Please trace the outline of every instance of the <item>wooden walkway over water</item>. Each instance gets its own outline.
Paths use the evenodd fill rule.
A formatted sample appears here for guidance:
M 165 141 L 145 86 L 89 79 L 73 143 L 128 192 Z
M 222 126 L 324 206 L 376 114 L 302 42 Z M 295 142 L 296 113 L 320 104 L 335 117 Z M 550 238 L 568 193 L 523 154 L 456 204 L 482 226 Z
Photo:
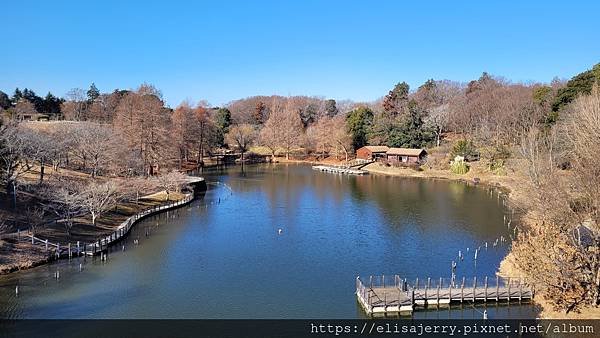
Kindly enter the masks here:
M 535 290 L 521 278 L 507 278 L 495 277 L 451 279 L 435 279 L 428 278 L 424 280 L 415 279 L 412 285 L 406 280 L 396 275 L 392 276 L 371 276 L 364 281 L 357 277 L 356 282 L 356 294 L 358 301 L 368 315 L 386 315 L 391 314 L 395 315 L 410 314 L 419 307 L 438 306 L 448 306 L 452 303 L 477 302 L 516 302 L 526 301 L 533 298 Z

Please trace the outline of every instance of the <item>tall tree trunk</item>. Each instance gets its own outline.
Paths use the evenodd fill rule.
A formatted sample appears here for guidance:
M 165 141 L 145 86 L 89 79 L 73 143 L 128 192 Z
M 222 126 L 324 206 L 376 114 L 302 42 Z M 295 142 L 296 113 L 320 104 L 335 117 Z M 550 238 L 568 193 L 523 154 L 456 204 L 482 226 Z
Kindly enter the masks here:
M 40 184 L 43 183 L 45 167 L 45 164 L 43 160 L 41 161 L 40 162 L 40 178 L 39 182 Z

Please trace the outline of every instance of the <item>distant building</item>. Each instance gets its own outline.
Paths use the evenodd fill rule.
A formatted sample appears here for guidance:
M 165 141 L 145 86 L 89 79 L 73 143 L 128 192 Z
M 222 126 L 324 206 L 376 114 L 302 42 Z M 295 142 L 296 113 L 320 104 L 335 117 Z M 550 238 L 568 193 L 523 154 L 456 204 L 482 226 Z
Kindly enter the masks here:
M 359 148 L 356 152 L 356 158 L 366 160 L 375 160 L 375 161 L 386 158 L 386 153 L 390 148 L 386 146 L 366 146 Z
M 388 163 L 393 164 L 417 164 L 422 163 L 425 159 L 427 152 L 423 149 L 401 148 L 390 148 L 386 153 L 386 159 Z
M 40 113 L 21 113 L 17 114 L 17 120 L 22 121 L 49 121 L 50 119 L 49 115 Z

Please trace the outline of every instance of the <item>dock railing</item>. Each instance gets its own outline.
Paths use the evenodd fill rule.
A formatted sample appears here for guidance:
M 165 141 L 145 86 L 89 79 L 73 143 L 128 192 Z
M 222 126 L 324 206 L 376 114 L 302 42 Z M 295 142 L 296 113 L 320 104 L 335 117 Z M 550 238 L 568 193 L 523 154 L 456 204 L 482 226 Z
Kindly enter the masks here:
M 409 280 L 398 275 L 378 275 L 363 279 L 356 277 L 356 294 L 360 302 L 368 313 L 377 312 L 390 312 L 389 306 L 395 311 L 397 306 L 406 306 L 438 304 L 449 304 L 453 302 L 463 302 L 520 301 L 534 298 L 535 288 L 522 278 L 496 276 L 491 278 L 487 277 L 457 278 L 429 278 L 421 279 L 417 278 Z
M 128 234 L 132 227 L 140 220 L 150 216 L 167 210 L 174 209 L 180 206 L 190 203 L 194 198 L 194 193 L 187 193 L 183 199 L 164 205 L 157 205 L 142 211 L 128 218 L 124 221 L 110 234 L 101 238 L 94 242 L 90 243 L 82 243 L 78 241 L 74 243 L 63 244 L 51 242 L 47 239 L 40 238 L 30 233 L 20 230 L 8 236 L 21 240 L 25 239 L 33 244 L 43 245 L 48 252 L 54 251 L 52 254 L 58 258 L 85 255 L 93 256 L 105 251 L 110 246 L 121 239 Z

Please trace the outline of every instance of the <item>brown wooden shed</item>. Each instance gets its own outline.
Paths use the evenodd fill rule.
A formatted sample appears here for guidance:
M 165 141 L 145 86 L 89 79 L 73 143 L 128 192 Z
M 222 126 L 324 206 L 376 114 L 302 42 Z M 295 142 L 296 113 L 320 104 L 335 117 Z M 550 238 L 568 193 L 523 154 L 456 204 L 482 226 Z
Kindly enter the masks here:
M 367 160 L 371 160 L 386 159 L 386 153 L 390 148 L 386 146 L 365 146 L 360 148 L 356 152 L 356 158 L 361 159 Z
M 424 149 L 400 148 L 389 148 L 386 154 L 387 161 L 392 164 L 418 164 L 424 161 L 427 153 Z

